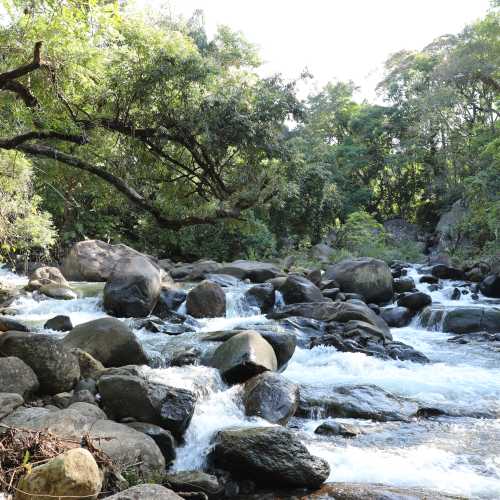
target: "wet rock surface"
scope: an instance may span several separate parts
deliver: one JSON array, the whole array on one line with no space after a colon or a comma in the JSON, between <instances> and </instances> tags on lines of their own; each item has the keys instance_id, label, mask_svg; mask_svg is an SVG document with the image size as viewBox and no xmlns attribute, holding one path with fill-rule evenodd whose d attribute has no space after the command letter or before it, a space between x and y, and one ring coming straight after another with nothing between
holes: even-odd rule
<instances>
[{"instance_id":1,"label":"wet rock surface","mask_svg":"<svg viewBox=\"0 0 500 500\"><path fill-rule=\"evenodd\" d=\"M328 464L323 459L312 456L293 433L286 429L273 427L268 428L256 427L254 428L230 429L219 432L215 439L211 460L214 465L243 478L253 478L256 482L266 485L293 487L319 487L327 478L330 472Z\"/></svg>"}]
</instances>

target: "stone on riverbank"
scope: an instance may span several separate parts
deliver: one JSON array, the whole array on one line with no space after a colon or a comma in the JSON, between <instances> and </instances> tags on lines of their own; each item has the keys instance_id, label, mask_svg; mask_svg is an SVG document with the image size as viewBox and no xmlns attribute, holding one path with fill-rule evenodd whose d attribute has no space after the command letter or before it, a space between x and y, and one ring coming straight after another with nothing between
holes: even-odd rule
<instances>
[{"instance_id":1,"label":"stone on riverbank","mask_svg":"<svg viewBox=\"0 0 500 500\"><path fill-rule=\"evenodd\" d=\"M114 318L101 318L85 323L81 324L71 330L63 340L63 344L71 349L77 348L83 350L102 363L105 367L121 366L132 364L147 364L148 359L141 345L133 332L129 329L125 323Z\"/></svg>"},{"instance_id":2,"label":"stone on riverbank","mask_svg":"<svg viewBox=\"0 0 500 500\"><path fill-rule=\"evenodd\" d=\"M21 332L7 332L0 337L0 349L4 355L17 357L26 363L35 373L40 384L40 390L42 394L52 395L70 390L80 378L80 369L77 359L63 343L51 336Z\"/></svg>"},{"instance_id":3,"label":"stone on riverbank","mask_svg":"<svg viewBox=\"0 0 500 500\"><path fill-rule=\"evenodd\" d=\"M280 427L253 427L251 428L235 428L223 430L217 434L211 459L216 467L229 471L237 477L244 479L251 479L261 485L318 488L328 477L330 472L328 463L321 458L313 456L292 432Z\"/></svg>"},{"instance_id":4,"label":"stone on riverbank","mask_svg":"<svg viewBox=\"0 0 500 500\"><path fill-rule=\"evenodd\" d=\"M219 369L223 378L229 383L241 383L256 375L268 370L275 371L279 368L275 352L270 344L256 331L244 331L226 340L222 345L218 347L214 353L210 364L215 368Z\"/></svg>"},{"instance_id":5,"label":"stone on riverbank","mask_svg":"<svg viewBox=\"0 0 500 500\"><path fill-rule=\"evenodd\" d=\"M22 477L17 486L18 490L15 497L16 500L31 500L35 498L39 500L50 500L59 496L66 497L70 496L77 497L84 497L89 500L95 499L101 490L102 482L98 466L90 452L82 448L74 448L54 458L47 463L34 467L31 472Z\"/></svg>"},{"instance_id":6,"label":"stone on riverbank","mask_svg":"<svg viewBox=\"0 0 500 500\"><path fill-rule=\"evenodd\" d=\"M254 377L246 382L244 388L243 400L246 414L250 416L258 416L272 423L285 425L295 413L297 409L299 401L299 387L279 374L271 372L265 372Z\"/></svg>"},{"instance_id":7,"label":"stone on riverbank","mask_svg":"<svg viewBox=\"0 0 500 500\"><path fill-rule=\"evenodd\" d=\"M328 267L323 277L324 280L332 279L339 283L342 292L353 293L357 293L363 296L366 302L380 304L385 303L391 300L393 293L393 280L390 268L386 263L380 260L371 258L359 258L357 259L347 259Z\"/></svg>"},{"instance_id":8,"label":"stone on riverbank","mask_svg":"<svg viewBox=\"0 0 500 500\"><path fill-rule=\"evenodd\" d=\"M33 395L39 388L39 381L34 371L23 361L16 357L0 357L0 392L16 393L26 399Z\"/></svg>"},{"instance_id":9,"label":"stone on riverbank","mask_svg":"<svg viewBox=\"0 0 500 500\"><path fill-rule=\"evenodd\" d=\"M196 318L204 318L223 317L226 313L226 299L224 291L221 286L215 283L205 280L188 292L186 300L186 307L187 313Z\"/></svg>"}]
</instances>

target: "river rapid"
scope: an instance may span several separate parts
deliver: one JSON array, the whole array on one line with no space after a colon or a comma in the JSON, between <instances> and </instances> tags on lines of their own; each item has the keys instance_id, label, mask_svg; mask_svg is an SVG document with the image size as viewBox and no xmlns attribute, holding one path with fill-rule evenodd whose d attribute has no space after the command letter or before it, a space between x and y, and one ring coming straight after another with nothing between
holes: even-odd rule
<instances>
[{"instance_id":1,"label":"river rapid","mask_svg":"<svg viewBox=\"0 0 500 500\"><path fill-rule=\"evenodd\" d=\"M420 487L472 498L500 499L500 418L479 418L483 415L500 415L500 353L486 343L457 344L448 342L451 335L441 331L441 321L430 330L422 327L418 315L408 327L391 329L394 339L407 343L423 353L431 360L430 364L384 360L357 353L342 353L331 347L321 346L310 349L297 348L283 375L298 384L318 393L332 387L353 384L373 384L399 396L409 398L426 407L444 408L456 417L437 417L414 419L408 422L374 422L369 420L335 419L357 425L364 432L355 438L329 437L313 433L320 423L329 421L318 414L313 418L293 418L289 423L312 453L329 461L331 472L328 481L382 483L395 486ZM177 450L177 458L173 466L175 470L190 470L203 467L214 432L232 426L272 425L261 419L245 417L241 399L241 386L229 387L223 383L217 370L203 366L191 366L164 368L164 360L173 350L196 346L206 350L210 343L199 340L203 333L266 324L270 329L280 327L244 302L243 294L247 285L225 288L228 306L227 317L187 321L193 331L179 335L148 332L132 320L125 320L134 330L152 361L152 367L145 367L144 372L151 380L194 390L200 395L194 416L185 437L185 444ZM59 314L69 315L74 326L106 315L101 306L102 284L71 283L82 297L69 301L47 300L37 301L29 294L19 297L10 307L18 310L13 318L44 332L59 336L63 334L42 329L45 321ZM443 280L444 288L430 292L429 285L418 283L418 267L410 267L407 274L414 278L418 289L432 295L434 309L447 311L459 305L488 308L498 304L481 296L474 302L469 293L456 302L449 299L449 291L455 283ZM0 280L20 287L26 285L27 280L0 268Z\"/></svg>"}]
</instances>

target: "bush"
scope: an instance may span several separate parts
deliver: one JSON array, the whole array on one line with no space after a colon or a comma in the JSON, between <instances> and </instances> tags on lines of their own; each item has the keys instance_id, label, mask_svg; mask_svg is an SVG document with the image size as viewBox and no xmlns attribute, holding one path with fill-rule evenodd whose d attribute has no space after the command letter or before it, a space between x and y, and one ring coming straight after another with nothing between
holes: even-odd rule
<instances>
[{"instance_id":1,"label":"bush","mask_svg":"<svg viewBox=\"0 0 500 500\"><path fill-rule=\"evenodd\" d=\"M0 153L0 261L10 258L14 253L27 255L35 251L40 253L47 254L48 250L55 242L56 236L49 213L39 210L40 198L33 195L32 182L32 170L31 163L18 153L9 151Z\"/></svg>"}]
</instances>

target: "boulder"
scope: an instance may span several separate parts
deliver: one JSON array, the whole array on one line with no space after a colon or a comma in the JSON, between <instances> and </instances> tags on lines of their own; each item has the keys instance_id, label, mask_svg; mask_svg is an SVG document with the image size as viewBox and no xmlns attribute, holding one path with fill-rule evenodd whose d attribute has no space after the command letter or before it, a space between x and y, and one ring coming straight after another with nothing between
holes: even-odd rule
<instances>
[{"instance_id":1,"label":"boulder","mask_svg":"<svg viewBox=\"0 0 500 500\"><path fill-rule=\"evenodd\" d=\"M164 483L170 488L175 491L184 492L197 492L202 493L208 496L208 498L219 498L224 493L224 486L219 481L217 477L202 471L195 470L193 471L183 471L165 475Z\"/></svg>"},{"instance_id":2,"label":"boulder","mask_svg":"<svg viewBox=\"0 0 500 500\"><path fill-rule=\"evenodd\" d=\"M161 292L162 276L159 267L146 257L142 256L135 256L121 259L114 268L104 287L103 300L104 309L112 315L120 317L147 317L155 307Z\"/></svg>"},{"instance_id":3,"label":"boulder","mask_svg":"<svg viewBox=\"0 0 500 500\"><path fill-rule=\"evenodd\" d=\"M437 264L432 267L431 270L432 275L440 279L447 279L464 280L465 276L464 272L460 269L449 266L442 264Z\"/></svg>"},{"instance_id":4,"label":"boulder","mask_svg":"<svg viewBox=\"0 0 500 500\"><path fill-rule=\"evenodd\" d=\"M142 432L137 431L126 425L108 420L101 419L96 421L92 426L90 435L95 441L96 446L109 456L118 468L129 471L136 469L140 475L160 474L164 472L165 466L165 460L161 451L152 438ZM95 438L103 438L98 440Z\"/></svg>"},{"instance_id":5,"label":"boulder","mask_svg":"<svg viewBox=\"0 0 500 500\"><path fill-rule=\"evenodd\" d=\"M107 414L116 420L127 418L133 418L139 421L158 425L168 430L178 437L182 437L190 422L193 415L196 401L196 394L186 389L176 388L151 382L135 375L102 375L98 382L98 387L102 404Z\"/></svg>"},{"instance_id":6,"label":"boulder","mask_svg":"<svg viewBox=\"0 0 500 500\"><path fill-rule=\"evenodd\" d=\"M297 409L299 401L299 387L278 373L269 372L265 372L254 377L246 382L244 387L243 402L245 407L245 411L248 416L258 416L272 423L286 425L289 420L295 413Z\"/></svg>"},{"instance_id":7,"label":"boulder","mask_svg":"<svg viewBox=\"0 0 500 500\"><path fill-rule=\"evenodd\" d=\"M413 311L418 311L431 304L432 300L431 296L422 292L414 292L403 295L399 298L397 302L398 306L407 308Z\"/></svg>"},{"instance_id":8,"label":"boulder","mask_svg":"<svg viewBox=\"0 0 500 500\"><path fill-rule=\"evenodd\" d=\"M187 313L196 318L204 318L223 317L226 313L226 299L225 294L221 286L215 283L205 280L188 292L186 300L186 307Z\"/></svg>"},{"instance_id":9,"label":"boulder","mask_svg":"<svg viewBox=\"0 0 500 500\"><path fill-rule=\"evenodd\" d=\"M414 314L409 308L397 306L398 307L392 307L386 308L381 311L381 316L388 325L390 327L394 327L398 328L406 326L410 323L414 315Z\"/></svg>"},{"instance_id":10,"label":"boulder","mask_svg":"<svg viewBox=\"0 0 500 500\"><path fill-rule=\"evenodd\" d=\"M266 371L277 371L278 365L276 355L271 345L256 331L243 331L227 340L220 346L215 351L212 357L211 366L218 369L226 382L231 383L240 383L245 381L254 376Z\"/></svg>"},{"instance_id":11,"label":"boulder","mask_svg":"<svg viewBox=\"0 0 500 500\"><path fill-rule=\"evenodd\" d=\"M147 364L148 359L141 345L138 341L134 333L122 322L114 318L101 318L85 323L81 324L71 330L63 340L63 344L70 349L78 348L84 351L102 363L105 367L121 366L132 364Z\"/></svg>"},{"instance_id":12,"label":"boulder","mask_svg":"<svg viewBox=\"0 0 500 500\"><path fill-rule=\"evenodd\" d=\"M156 305L152 313L162 319L165 319L169 317L171 313L176 311L186 299L187 293L183 290L178 289L174 288L162 288Z\"/></svg>"},{"instance_id":13,"label":"boulder","mask_svg":"<svg viewBox=\"0 0 500 500\"><path fill-rule=\"evenodd\" d=\"M346 322L350 320L359 320L374 325L384 332L390 335L390 330L385 321L371 310L368 306L344 302L316 302L312 303L292 304L281 308L269 314L268 317L272 319L280 319L292 316L297 316L322 321L329 321Z\"/></svg>"},{"instance_id":14,"label":"boulder","mask_svg":"<svg viewBox=\"0 0 500 500\"><path fill-rule=\"evenodd\" d=\"M13 411L24 403L24 400L22 396L16 393L11 393L3 392L2 393L0 389L0 420L12 413Z\"/></svg>"},{"instance_id":15,"label":"boulder","mask_svg":"<svg viewBox=\"0 0 500 500\"><path fill-rule=\"evenodd\" d=\"M34 270L30 277L26 290L31 291L39 290L43 287L52 287L70 289L70 286L59 269L55 267L42 266Z\"/></svg>"},{"instance_id":16,"label":"boulder","mask_svg":"<svg viewBox=\"0 0 500 500\"><path fill-rule=\"evenodd\" d=\"M80 369L77 359L69 349L59 341L51 336L21 332L9 332L0 337L0 349L4 355L18 357L33 369L38 379L41 393L51 395L71 390L80 377Z\"/></svg>"},{"instance_id":17,"label":"boulder","mask_svg":"<svg viewBox=\"0 0 500 500\"><path fill-rule=\"evenodd\" d=\"M289 276L281 287L280 291L286 304L313 302L320 302L326 300L323 296L319 288L306 278L299 276Z\"/></svg>"},{"instance_id":18,"label":"boulder","mask_svg":"<svg viewBox=\"0 0 500 500\"><path fill-rule=\"evenodd\" d=\"M234 277L229 275L216 273L207 274L205 279L218 284L222 287L233 287L241 285L241 281Z\"/></svg>"},{"instance_id":19,"label":"boulder","mask_svg":"<svg viewBox=\"0 0 500 500\"><path fill-rule=\"evenodd\" d=\"M58 331L63 331L63 332L72 330L73 326L70 317L63 315L59 315L52 318L45 323L44 328L53 330Z\"/></svg>"},{"instance_id":20,"label":"boulder","mask_svg":"<svg viewBox=\"0 0 500 500\"><path fill-rule=\"evenodd\" d=\"M46 463L35 467L27 474L21 478L17 486L16 500L31 500L35 497L40 500L50 500L59 496L66 497L70 496L79 497L84 497L90 500L96 499L101 490L102 481L98 466L92 455L88 450L81 448L75 448L69 450Z\"/></svg>"},{"instance_id":21,"label":"boulder","mask_svg":"<svg viewBox=\"0 0 500 500\"><path fill-rule=\"evenodd\" d=\"M395 293L399 293L410 292L415 289L415 285L414 280L410 277L404 276L399 278L395 278L393 281L393 288Z\"/></svg>"},{"instance_id":22,"label":"boulder","mask_svg":"<svg viewBox=\"0 0 500 500\"><path fill-rule=\"evenodd\" d=\"M16 357L0 357L0 392L15 393L26 399L33 395L39 388L39 384L38 379L34 371L23 361Z\"/></svg>"},{"instance_id":23,"label":"boulder","mask_svg":"<svg viewBox=\"0 0 500 500\"><path fill-rule=\"evenodd\" d=\"M328 463L323 459L311 455L307 449L292 432L281 427L229 428L218 433L216 437L211 459L215 467L229 471L237 477L255 480L259 485L293 487L318 488L328 477L330 472Z\"/></svg>"},{"instance_id":24,"label":"boulder","mask_svg":"<svg viewBox=\"0 0 500 500\"><path fill-rule=\"evenodd\" d=\"M212 260L202 260L197 262L189 264L178 264L169 270L172 278L178 281L201 281L207 278L208 275L212 273L218 273L222 265Z\"/></svg>"},{"instance_id":25,"label":"boulder","mask_svg":"<svg viewBox=\"0 0 500 500\"><path fill-rule=\"evenodd\" d=\"M61 437L79 441L83 435L88 434L90 438L94 439L93 443L108 455L119 470L122 468L142 474L149 474L161 472L165 469L165 460L160 450L152 438L125 425L108 420L103 411L96 406L81 402L73 404L64 410L50 410L46 408L34 407L19 407L1 422L6 425L34 430L44 430Z\"/></svg>"},{"instance_id":26,"label":"boulder","mask_svg":"<svg viewBox=\"0 0 500 500\"><path fill-rule=\"evenodd\" d=\"M489 274L480 284L480 289L481 293L487 297L500 298L500 274Z\"/></svg>"},{"instance_id":27,"label":"boulder","mask_svg":"<svg viewBox=\"0 0 500 500\"><path fill-rule=\"evenodd\" d=\"M182 500L184 499L171 490L157 484L141 484L132 487L108 497L107 500Z\"/></svg>"},{"instance_id":28,"label":"boulder","mask_svg":"<svg viewBox=\"0 0 500 500\"><path fill-rule=\"evenodd\" d=\"M419 409L418 405L412 401L394 395L374 385L353 385L351 386L340 386L321 392L313 388L301 387L300 400L298 415L308 417L321 414L327 417L369 419L376 421L410 421L417 413Z\"/></svg>"},{"instance_id":29,"label":"boulder","mask_svg":"<svg viewBox=\"0 0 500 500\"><path fill-rule=\"evenodd\" d=\"M58 300L73 300L78 298L78 294L69 287L65 287L53 285L44 285L38 289L38 292L50 298Z\"/></svg>"},{"instance_id":30,"label":"boulder","mask_svg":"<svg viewBox=\"0 0 500 500\"><path fill-rule=\"evenodd\" d=\"M275 291L273 285L269 283L256 284L245 292L245 297L247 301L250 305L259 307L262 313L266 313L270 312L273 308L275 304Z\"/></svg>"},{"instance_id":31,"label":"boulder","mask_svg":"<svg viewBox=\"0 0 500 500\"><path fill-rule=\"evenodd\" d=\"M223 265L218 271L218 273L231 275L241 280L248 279L252 282L257 283L262 283L270 279L278 277L283 273L273 264L247 260L238 260L229 264Z\"/></svg>"},{"instance_id":32,"label":"boulder","mask_svg":"<svg viewBox=\"0 0 500 500\"><path fill-rule=\"evenodd\" d=\"M284 368L293 355L297 344L297 340L296 335L290 332L280 332L264 330L257 331L273 348L278 362L278 369ZM204 336L201 340L208 341L225 341L234 336L242 332L242 330L227 330L225 331L210 333Z\"/></svg>"},{"instance_id":33,"label":"boulder","mask_svg":"<svg viewBox=\"0 0 500 500\"><path fill-rule=\"evenodd\" d=\"M357 293L363 296L366 302L372 302L378 304L385 303L391 300L393 294L392 281L392 275L389 266L383 261L371 258L360 258L358 259L347 259L328 267L323 278L326 280L333 279L339 283L342 292Z\"/></svg>"},{"instance_id":34,"label":"boulder","mask_svg":"<svg viewBox=\"0 0 500 500\"><path fill-rule=\"evenodd\" d=\"M443 331L458 334L464 334L478 332L496 333L500 332L500 308L460 307L449 311L445 314L443 322Z\"/></svg>"},{"instance_id":35,"label":"boulder","mask_svg":"<svg viewBox=\"0 0 500 500\"><path fill-rule=\"evenodd\" d=\"M153 424L142 422L132 422L125 424L130 427L145 434L153 439L164 456L167 466L175 460L176 456L175 445L175 441L174 437L170 431L166 430L159 426Z\"/></svg>"},{"instance_id":36,"label":"boulder","mask_svg":"<svg viewBox=\"0 0 500 500\"><path fill-rule=\"evenodd\" d=\"M4 317L0 317L0 332L13 331L25 332L29 332L29 328L23 324L17 321Z\"/></svg>"},{"instance_id":37,"label":"boulder","mask_svg":"<svg viewBox=\"0 0 500 500\"><path fill-rule=\"evenodd\" d=\"M67 279L75 281L107 281L111 275L116 264L125 258L130 258L140 256L144 256L152 261L154 260L142 254L123 244L112 245L98 240L86 240L77 243L73 246L67 256L63 259L62 268L62 272Z\"/></svg>"},{"instance_id":38,"label":"boulder","mask_svg":"<svg viewBox=\"0 0 500 500\"><path fill-rule=\"evenodd\" d=\"M361 433L361 430L357 427L352 425L326 421L317 427L314 432L319 435L334 436L339 436L349 438L355 437Z\"/></svg>"}]
</instances>

